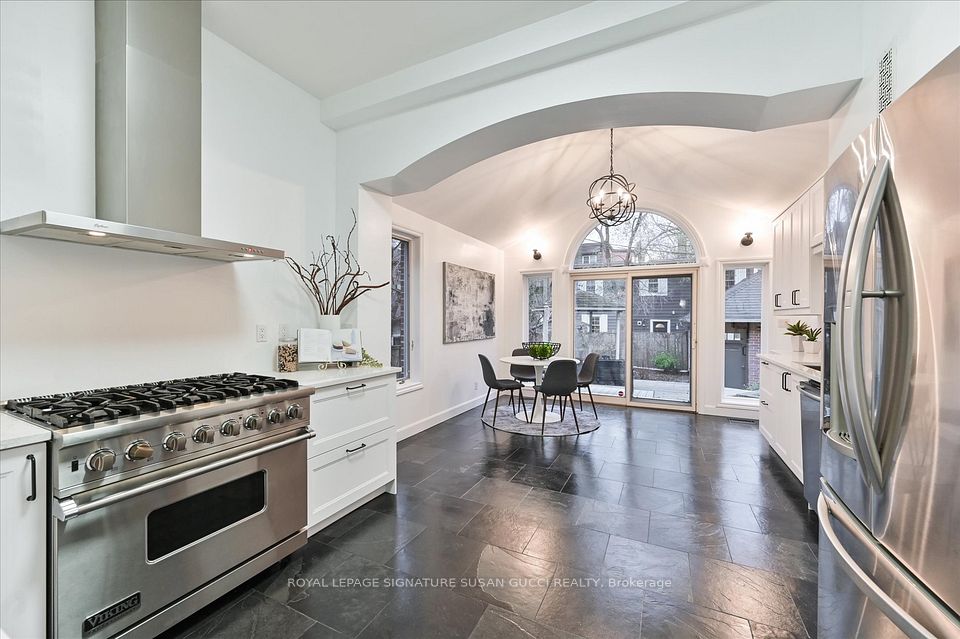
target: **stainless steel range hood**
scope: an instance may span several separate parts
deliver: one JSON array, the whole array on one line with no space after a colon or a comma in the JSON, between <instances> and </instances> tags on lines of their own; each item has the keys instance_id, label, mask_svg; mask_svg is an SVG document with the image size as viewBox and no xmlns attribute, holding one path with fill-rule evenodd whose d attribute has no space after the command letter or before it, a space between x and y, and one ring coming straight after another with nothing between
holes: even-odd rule
<instances>
[{"instance_id":1,"label":"stainless steel range hood","mask_svg":"<svg viewBox=\"0 0 960 639\"><path fill-rule=\"evenodd\" d=\"M96 218L40 211L1 222L1 233L227 261L284 258L283 251L201 237L201 9L199 1L135 0L127 1L99 0L95 2L96 42Z\"/></svg>"}]
</instances>

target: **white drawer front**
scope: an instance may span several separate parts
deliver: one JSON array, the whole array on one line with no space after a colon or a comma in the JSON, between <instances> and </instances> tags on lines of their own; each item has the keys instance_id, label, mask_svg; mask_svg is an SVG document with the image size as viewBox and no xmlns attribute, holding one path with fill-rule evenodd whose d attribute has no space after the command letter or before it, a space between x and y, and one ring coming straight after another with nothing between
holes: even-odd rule
<instances>
[{"instance_id":1,"label":"white drawer front","mask_svg":"<svg viewBox=\"0 0 960 639\"><path fill-rule=\"evenodd\" d=\"M328 451L371 433L379 431L391 425L390 414L395 391L395 380L393 376L386 376L333 387L318 389L311 399L311 427L318 435L310 441L308 457Z\"/></svg>"},{"instance_id":2,"label":"white drawer front","mask_svg":"<svg viewBox=\"0 0 960 639\"><path fill-rule=\"evenodd\" d=\"M396 429L391 427L312 458L308 460L308 526L313 526L327 518L378 488L394 480L396 476Z\"/></svg>"}]
</instances>

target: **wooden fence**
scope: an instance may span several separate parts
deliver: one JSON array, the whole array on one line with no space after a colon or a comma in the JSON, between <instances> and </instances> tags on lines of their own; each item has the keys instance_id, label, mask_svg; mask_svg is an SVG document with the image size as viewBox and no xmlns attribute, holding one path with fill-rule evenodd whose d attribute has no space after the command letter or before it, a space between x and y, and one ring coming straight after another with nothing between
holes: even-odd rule
<instances>
[{"instance_id":1,"label":"wooden fence","mask_svg":"<svg viewBox=\"0 0 960 639\"><path fill-rule=\"evenodd\" d=\"M676 358L678 370L690 370L690 336L688 332L676 333L655 333L635 331L633 337L633 360L638 366L646 368L657 368L653 363L658 354L665 353L672 355Z\"/></svg>"}]
</instances>

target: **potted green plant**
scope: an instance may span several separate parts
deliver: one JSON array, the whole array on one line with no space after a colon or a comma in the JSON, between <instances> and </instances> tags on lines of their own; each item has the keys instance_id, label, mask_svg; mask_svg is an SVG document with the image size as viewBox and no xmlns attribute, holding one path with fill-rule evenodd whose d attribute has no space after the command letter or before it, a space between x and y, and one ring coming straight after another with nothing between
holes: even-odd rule
<instances>
[{"instance_id":1,"label":"potted green plant","mask_svg":"<svg viewBox=\"0 0 960 639\"><path fill-rule=\"evenodd\" d=\"M815 354L819 353L821 349L821 344L817 341L822 332L821 328L815 329L808 327L804 333L804 339L802 343L803 352L807 354Z\"/></svg>"},{"instance_id":2,"label":"potted green plant","mask_svg":"<svg viewBox=\"0 0 960 639\"><path fill-rule=\"evenodd\" d=\"M787 323L785 327L785 335L790 336L794 353L795 352L803 352L803 342L806 336L806 331L810 328L809 325L802 321L798 320L797 322L791 323Z\"/></svg>"}]
</instances>

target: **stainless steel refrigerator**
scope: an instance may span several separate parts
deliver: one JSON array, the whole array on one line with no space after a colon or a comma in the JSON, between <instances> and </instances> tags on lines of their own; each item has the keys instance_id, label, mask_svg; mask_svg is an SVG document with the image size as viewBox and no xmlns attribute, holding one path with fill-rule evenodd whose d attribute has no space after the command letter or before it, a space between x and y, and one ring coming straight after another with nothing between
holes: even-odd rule
<instances>
[{"instance_id":1,"label":"stainless steel refrigerator","mask_svg":"<svg viewBox=\"0 0 960 639\"><path fill-rule=\"evenodd\" d=\"M960 312L960 48L881 113L875 123L856 140L825 176L824 289L825 293L824 434L821 451L818 635L821 639L960 638Z\"/></svg>"}]
</instances>

